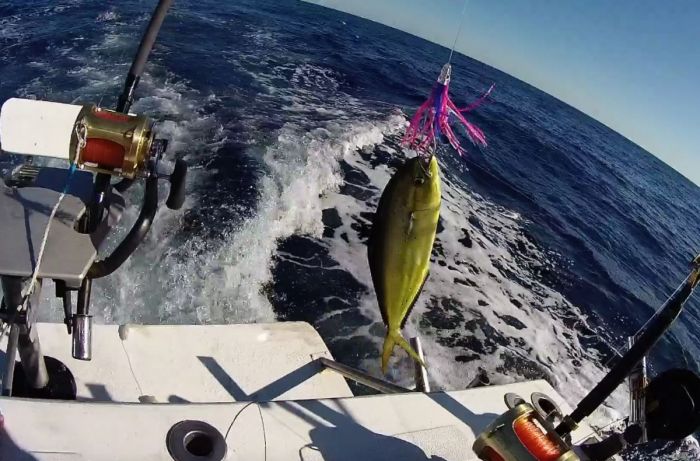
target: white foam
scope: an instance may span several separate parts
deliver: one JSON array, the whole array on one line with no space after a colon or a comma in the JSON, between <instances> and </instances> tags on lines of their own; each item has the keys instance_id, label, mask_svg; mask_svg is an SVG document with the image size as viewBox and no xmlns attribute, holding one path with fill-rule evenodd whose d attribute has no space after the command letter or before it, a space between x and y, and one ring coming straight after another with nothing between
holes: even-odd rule
<instances>
[{"instance_id":1,"label":"white foam","mask_svg":"<svg viewBox=\"0 0 700 461\"><path fill-rule=\"evenodd\" d=\"M113 10L109 10L101 13L97 16L96 21L99 22L108 22L118 20L119 16L117 12Z\"/></svg>"}]
</instances>

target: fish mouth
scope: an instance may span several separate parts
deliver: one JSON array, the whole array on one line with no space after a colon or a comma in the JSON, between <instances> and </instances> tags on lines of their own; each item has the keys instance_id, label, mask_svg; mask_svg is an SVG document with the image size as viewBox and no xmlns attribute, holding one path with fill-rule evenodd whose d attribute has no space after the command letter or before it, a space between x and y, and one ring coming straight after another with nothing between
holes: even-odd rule
<instances>
[{"instance_id":1,"label":"fish mouth","mask_svg":"<svg viewBox=\"0 0 700 461\"><path fill-rule=\"evenodd\" d=\"M414 179L414 183L417 185L423 185L426 179L431 179L433 175L430 170L430 164L433 158L432 154L425 156L420 156L416 157L416 162L419 168L415 172Z\"/></svg>"}]
</instances>

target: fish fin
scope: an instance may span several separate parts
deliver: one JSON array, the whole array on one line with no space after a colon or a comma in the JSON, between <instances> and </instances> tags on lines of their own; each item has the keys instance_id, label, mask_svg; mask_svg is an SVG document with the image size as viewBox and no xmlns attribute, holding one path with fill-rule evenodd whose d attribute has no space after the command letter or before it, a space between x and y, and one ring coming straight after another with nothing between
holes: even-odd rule
<instances>
[{"instance_id":1,"label":"fish fin","mask_svg":"<svg viewBox=\"0 0 700 461\"><path fill-rule=\"evenodd\" d=\"M382 357L381 361L381 365L382 373L386 375L388 363L391 356L396 343L394 339L388 331L384 341Z\"/></svg>"},{"instance_id":2,"label":"fish fin","mask_svg":"<svg viewBox=\"0 0 700 461\"><path fill-rule=\"evenodd\" d=\"M384 342L382 358L382 372L386 374L388 363L394 348L397 344L404 349L413 359L424 367L426 367L425 363L405 339L398 330L393 331L389 330Z\"/></svg>"}]
</instances>

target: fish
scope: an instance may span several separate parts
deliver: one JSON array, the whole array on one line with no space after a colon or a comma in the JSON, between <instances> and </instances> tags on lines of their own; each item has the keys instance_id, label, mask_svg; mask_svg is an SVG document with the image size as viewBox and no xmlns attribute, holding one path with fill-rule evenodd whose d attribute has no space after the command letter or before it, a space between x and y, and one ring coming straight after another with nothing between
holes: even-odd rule
<instances>
[{"instance_id":1,"label":"fish","mask_svg":"<svg viewBox=\"0 0 700 461\"><path fill-rule=\"evenodd\" d=\"M423 361L402 335L401 331L422 290L429 273L430 258L436 234L441 202L441 190L438 164L434 156L427 158L418 156L407 160L390 179L381 196L375 215L368 245L368 260L372 279L383 321L387 329L381 357L382 372L386 373L388 363L395 346L399 345L415 360L425 367Z\"/></svg>"}]
</instances>

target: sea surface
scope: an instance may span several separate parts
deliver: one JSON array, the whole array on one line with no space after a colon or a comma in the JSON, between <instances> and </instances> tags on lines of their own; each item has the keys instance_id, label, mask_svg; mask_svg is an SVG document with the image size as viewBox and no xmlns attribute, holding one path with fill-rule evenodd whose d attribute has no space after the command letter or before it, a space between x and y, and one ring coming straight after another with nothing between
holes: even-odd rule
<instances>
[{"instance_id":1,"label":"sea surface","mask_svg":"<svg viewBox=\"0 0 700 461\"><path fill-rule=\"evenodd\" d=\"M450 51L407 34L361 19L297 1L247 0L233 2L177 0L164 25L132 110L156 118L160 136L170 140L169 159L185 158L191 169L186 206L176 213L163 207L143 247L115 274L94 284L92 309L100 321L110 323L220 323L301 320L311 322L340 361L379 375L379 355L384 332L367 265L366 244L377 199L393 171L411 154L399 145L408 118L426 97ZM464 160L448 147L440 150L444 202L430 276L406 328L422 338L435 388L464 389L479 373L486 373L495 384L543 377L574 405L601 378L615 354L686 276L689 263L700 249L700 188L640 147L599 122L534 87L459 53L453 59L452 99L462 106L496 83L492 97L470 117L487 134L488 148L470 147ZM0 101L15 96L113 107L154 2L38 1L0 1ZM700 299L696 297L650 357L653 374L678 366L700 371ZM693 439L657 450L652 459L699 459L697 442ZM627 413L624 387L591 420L599 427ZM409 385L411 362L399 352L389 378ZM42 319L61 320L61 308L47 288ZM121 236L139 212L132 204L119 230ZM128 197L138 204L141 188L133 187ZM7 172L16 159L3 158L0 165Z\"/></svg>"}]
</instances>

